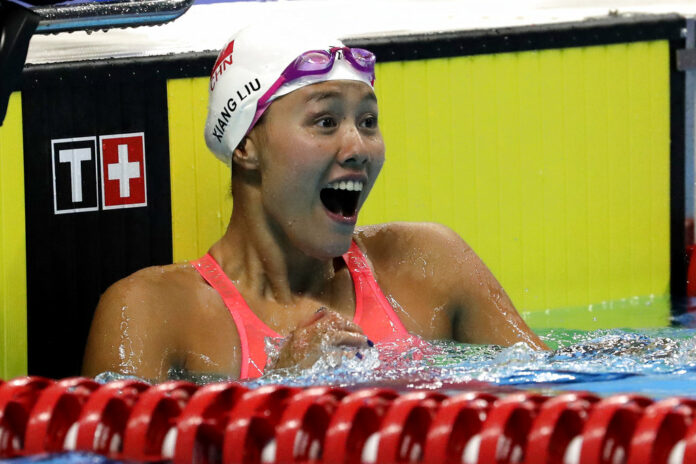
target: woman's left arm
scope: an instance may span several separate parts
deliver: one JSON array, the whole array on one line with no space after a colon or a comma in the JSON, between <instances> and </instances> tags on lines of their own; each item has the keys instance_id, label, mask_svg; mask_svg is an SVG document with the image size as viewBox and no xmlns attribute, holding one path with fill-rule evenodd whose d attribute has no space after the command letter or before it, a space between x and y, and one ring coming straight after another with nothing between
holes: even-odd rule
<instances>
[{"instance_id":1,"label":"woman's left arm","mask_svg":"<svg viewBox=\"0 0 696 464\"><path fill-rule=\"evenodd\" d=\"M428 300L437 302L440 307L446 307L451 324L451 338L465 343L509 345L522 341L534 349L549 349L522 319L504 290L493 274L478 256L457 233L445 226L433 223L397 223L388 225L383 229L381 253L375 258L383 262L391 256L401 256L398 268L404 280L412 280L406 286L417 287L421 294L428 293ZM429 315L413 313L419 311L434 312L430 305L420 304L404 309L415 319L422 320ZM404 272L404 266L412 267L413 273ZM389 273L394 274L395 266Z\"/></svg>"}]
</instances>

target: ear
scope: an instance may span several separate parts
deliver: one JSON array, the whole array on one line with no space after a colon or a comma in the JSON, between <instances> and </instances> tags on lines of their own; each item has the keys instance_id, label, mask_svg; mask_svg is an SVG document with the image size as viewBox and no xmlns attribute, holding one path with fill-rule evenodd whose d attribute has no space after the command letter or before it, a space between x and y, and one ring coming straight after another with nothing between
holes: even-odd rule
<instances>
[{"instance_id":1,"label":"ear","mask_svg":"<svg viewBox=\"0 0 696 464\"><path fill-rule=\"evenodd\" d=\"M259 156L258 146L253 137L245 136L237 147L233 152L232 161L241 167L247 170L257 170L259 167Z\"/></svg>"}]
</instances>

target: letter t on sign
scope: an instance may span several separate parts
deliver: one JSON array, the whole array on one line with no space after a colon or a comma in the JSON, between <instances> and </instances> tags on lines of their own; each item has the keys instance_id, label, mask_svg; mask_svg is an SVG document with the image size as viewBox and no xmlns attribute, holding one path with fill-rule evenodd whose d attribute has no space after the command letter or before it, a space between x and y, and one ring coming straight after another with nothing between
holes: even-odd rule
<instances>
[{"instance_id":1,"label":"letter t on sign","mask_svg":"<svg viewBox=\"0 0 696 464\"><path fill-rule=\"evenodd\" d=\"M59 150L59 161L62 163L70 163L72 198L72 202L81 202L83 197L82 192L82 181L81 164L82 162L91 160L91 150L88 148L76 148L78 149Z\"/></svg>"}]
</instances>

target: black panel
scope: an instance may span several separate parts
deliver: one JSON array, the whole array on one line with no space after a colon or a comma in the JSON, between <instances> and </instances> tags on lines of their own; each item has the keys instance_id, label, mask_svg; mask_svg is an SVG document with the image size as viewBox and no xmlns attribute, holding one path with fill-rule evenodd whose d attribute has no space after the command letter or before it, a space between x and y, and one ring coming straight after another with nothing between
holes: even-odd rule
<instances>
[{"instance_id":1,"label":"black panel","mask_svg":"<svg viewBox=\"0 0 696 464\"><path fill-rule=\"evenodd\" d=\"M674 311L681 312L683 308L681 301L686 295L687 265L685 243L685 220L686 216L685 207L685 175L684 168L685 164L686 110L685 102L686 98L686 73L677 70L676 59L676 50L683 48L685 44L685 39L670 41L670 135L671 139L670 150L670 246L671 272L670 290L672 298Z\"/></svg>"},{"instance_id":2,"label":"black panel","mask_svg":"<svg viewBox=\"0 0 696 464\"><path fill-rule=\"evenodd\" d=\"M27 250L29 373L52 377L62 377L79 374L84 347L93 312L101 293L115 281L149 265L172 263L171 214L166 84L162 79L144 79L129 73L91 73L84 68L80 73L47 73L25 82L23 93ZM144 140L147 206L113 209L104 209L101 187L102 175L99 159L99 137L117 134L140 134ZM83 203L72 203L75 211L70 211L70 147L84 150L71 160L80 170ZM76 138L94 139L97 147L94 159L87 160L86 141L64 141ZM96 210L81 209L95 191L99 200ZM56 177L56 192L60 201L54 201L53 165L60 167ZM63 161L56 160L55 148L64 149ZM95 165L99 168L97 177L92 170ZM135 197L134 183L130 195Z\"/></svg>"}]
</instances>

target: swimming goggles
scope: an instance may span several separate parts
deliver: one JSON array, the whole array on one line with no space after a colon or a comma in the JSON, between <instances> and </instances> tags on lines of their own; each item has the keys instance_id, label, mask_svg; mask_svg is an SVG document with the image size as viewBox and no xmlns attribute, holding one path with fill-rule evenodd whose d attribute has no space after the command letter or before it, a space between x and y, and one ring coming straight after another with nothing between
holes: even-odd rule
<instances>
[{"instance_id":1,"label":"swimming goggles","mask_svg":"<svg viewBox=\"0 0 696 464\"><path fill-rule=\"evenodd\" d=\"M331 70L338 55L338 59L344 58L353 68L360 72L369 74L371 84L374 84L375 75L374 70L376 58L372 52L361 48L335 47L328 50L311 50L303 53L294 60L281 74L274 84L258 100L256 113L249 129L253 128L258 120L271 103L271 99L275 93L284 83L289 82L304 76L325 74Z\"/></svg>"}]
</instances>

